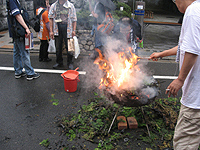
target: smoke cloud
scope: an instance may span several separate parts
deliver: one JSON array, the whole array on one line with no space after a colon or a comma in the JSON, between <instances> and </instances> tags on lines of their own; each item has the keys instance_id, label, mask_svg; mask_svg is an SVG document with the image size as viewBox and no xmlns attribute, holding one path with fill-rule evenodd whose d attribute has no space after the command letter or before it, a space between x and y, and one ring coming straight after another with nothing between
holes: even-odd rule
<instances>
[{"instance_id":1,"label":"smoke cloud","mask_svg":"<svg viewBox=\"0 0 200 150\"><path fill-rule=\"evenodd\" d=\"M149 71L146 67L146 62L144 61L139 61L138 63L134 64L134 67L128 70L126 70L126 74L122 74L125 73L121 70L124 70L124 65L118 54L118 52L122 51L120 48L126 44L124 43L119 40L112 38L108 37L107 40L106 44L104 47L104 53L105 59L109 61L110 64L112 64L110 70L113 74L116 79L122 78L121 75L125 76L124 82L121 83L120 87L119 87L117 82L110 87L109 88L110 93L115 94L115 92L124 91L124 90L129 91L140 89L145 85L148 85L154 82L155 80L149 75ZM86 83L84 85L88 87L96 87L98 88L100 86L101 78L103 78L105 74L106 73L101 70L100 70L98 65L93 63L93 61L87 59L84 67L86 70L87 74L87 78L85 79ZM102 90L103 90L108 87L105 86L101 86ZM149 93L147 92L145 91L145 93Z\"/></svg>"}]
</instances>

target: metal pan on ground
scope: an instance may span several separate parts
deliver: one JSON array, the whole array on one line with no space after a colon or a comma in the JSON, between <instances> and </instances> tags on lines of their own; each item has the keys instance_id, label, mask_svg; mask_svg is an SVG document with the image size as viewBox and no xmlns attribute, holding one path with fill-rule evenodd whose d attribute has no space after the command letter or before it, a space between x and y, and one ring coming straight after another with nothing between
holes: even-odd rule
<instances>
[{"instance_id":1,"label":"metal pan on ground","mask_svg":"<svg viewBox=\"0 0 200 150\"><path fill-rule=\"evenodd\" d=\"M137 90L133 93L129 91L123 90L125 91L115 91L115 94L114 94L108 91L110 90L108 89L103 90L105 96L110 100L122 106L131 107L138 107L151 104L159 94L159 83L155 80L153 80L155 81L148 85L145 85L140 89Z\"/></svg>"}]
</instances>

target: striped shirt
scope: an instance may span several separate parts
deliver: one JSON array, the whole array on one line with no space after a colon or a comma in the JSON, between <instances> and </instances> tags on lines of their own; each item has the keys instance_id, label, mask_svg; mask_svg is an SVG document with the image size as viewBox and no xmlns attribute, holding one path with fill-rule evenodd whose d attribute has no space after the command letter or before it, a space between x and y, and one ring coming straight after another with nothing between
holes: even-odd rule
<instances>
[{"instance_id":1,"label":"striped shirt","mask_svg":"<svg viewBox=\"0 0 200 150\"><path fill-rule=\"evenodd\" d=\"M63 4L63 8L64 7L69 10L68 11L67 28L67 38L72 38L72 32L73 28L72 26L72 22L76 22L77 20L76 11L74 5L68 1L67 1ZM49 19L51 18L53 19L53 23L54 35L57 36L58 36L58 28L57 24L55 20L56 16L56 6L58 2L58 0L56 2L51 5L49 12Z\"/></svg>"}]
</instances>

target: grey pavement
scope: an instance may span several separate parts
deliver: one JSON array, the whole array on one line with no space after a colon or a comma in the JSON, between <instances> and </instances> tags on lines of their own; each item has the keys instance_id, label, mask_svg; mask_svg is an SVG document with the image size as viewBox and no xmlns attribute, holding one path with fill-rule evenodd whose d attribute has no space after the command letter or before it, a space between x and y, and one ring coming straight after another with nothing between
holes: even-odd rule
<instances>
[{"instance_id":1,"label":"grey pavement","mask_svg":"<svg viewBox=\"0 0 200 150\"><path fill-rule=\"evenodd\" d=\"M169 49L177 45L181 28L181 26L160 25L155 25L151 24L152 25L145 26L144 29L144 48L145 49L141 50L141 55L149 55L154 52L159 52L164 50ZM145 18L144 20L148 21L167 22L178 23L180 16L174 15L167 15L155 14L153 19L151 19ZM171 56L164 59L175 59L175 56Z\"/></svg>"},{"instance_id":2,"label":"grey pavement","mask_svg":"<svg viewBox=\"0 0 200 150\"><path fill-rule=\"evenodd\" d=\"M5 31L1 31L0 34L0 47L1 51L11 51L13 48L12 38L9 37L9 33L8 30L3 30ZM34 48L32 52L35 52L33 51L38 52L39 50L39 43L40 45L39 41L40 42L38 38L37 37L36 31L35 33L31 28L31 32L33 33L34 39Z\"/></svg>"}]
</instances>

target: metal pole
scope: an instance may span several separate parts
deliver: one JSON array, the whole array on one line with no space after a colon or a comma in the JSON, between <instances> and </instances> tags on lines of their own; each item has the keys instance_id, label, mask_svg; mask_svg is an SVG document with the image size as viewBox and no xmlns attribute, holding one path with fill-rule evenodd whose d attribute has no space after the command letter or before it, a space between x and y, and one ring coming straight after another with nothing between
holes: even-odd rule
<instances>
[{"instance_id":1,"label":"metal pole","mask_svg":"<svg viewBox=\"0 0 200 150\"><path fill-rule=\"evenodd\" d=\"M133 14L135 10L135 0L133 0Z\"/></svg>"}]
</instances>

